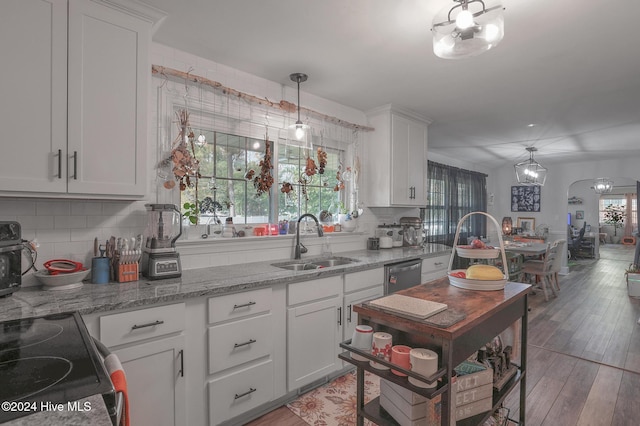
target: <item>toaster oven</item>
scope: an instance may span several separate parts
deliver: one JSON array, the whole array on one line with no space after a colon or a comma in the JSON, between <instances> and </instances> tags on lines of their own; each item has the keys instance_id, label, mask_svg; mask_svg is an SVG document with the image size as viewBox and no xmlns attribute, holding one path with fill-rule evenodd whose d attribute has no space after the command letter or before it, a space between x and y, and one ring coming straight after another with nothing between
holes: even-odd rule
<instances>
[{"instance_id":1,"label":"toaster oven","mask_svg":"<svg viewBox=\"0 0 640 426\"><path fill-rule=\"evenodd\" d=\"M22 251L23 249L20 224L17 222L8 222L4 221L0 223L0 298L9 295L20 288L22 273Z\"/></svg>"}]
</instances>

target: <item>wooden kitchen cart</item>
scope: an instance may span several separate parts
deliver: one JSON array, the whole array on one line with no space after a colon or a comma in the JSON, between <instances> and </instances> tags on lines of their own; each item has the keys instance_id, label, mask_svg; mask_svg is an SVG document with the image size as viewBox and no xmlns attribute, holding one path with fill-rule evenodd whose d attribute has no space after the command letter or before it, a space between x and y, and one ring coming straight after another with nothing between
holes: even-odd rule
<instances>
[{"instance_id":1,"label":"wooden kitchen cart","mask_svg":"<svg viewBox=\"0 0 640 426\"><path fill-rule=\"evenodd\" d=\"M390 333L393 337L393 344L403 344L412 347L422 347L434 350L439 354L438 371L431 377L425 378L409 371L395 368L427 382L438 380L438 386L432 390L412 386L405 377L396 376L388 370L379 370L370 366L368 361L356 361L350 354L356 353L374 361L374 356L349 346L350 340L339 345L346 350L338 356L357 367L357 425L363 425L366 418L380 425L396 425L397 423L381 409L378 398L364 405L364 372L368 371L402 386L430 399L441 394L441 424L446 426L450 424L452 393L451 380L455 367L514 323L521 318L520 364L517 373L499 392L493 389L493 410L458 421L457 426L481 425L501 404L509 393L520 384L519 426L525 426L528 295L531 286L523 283L507 282L503 290L489 291L477 291L458 288L450 285L447 276L440 279L399 292L404 295L447 304L449 319L465 317L446 328L430 324L426 321L414 320L375 308L365 303L355 306L359 323L372 326L374 330ZM391 366L381 360L375 359L380 363Z\"/></svg>"}]
</instances>

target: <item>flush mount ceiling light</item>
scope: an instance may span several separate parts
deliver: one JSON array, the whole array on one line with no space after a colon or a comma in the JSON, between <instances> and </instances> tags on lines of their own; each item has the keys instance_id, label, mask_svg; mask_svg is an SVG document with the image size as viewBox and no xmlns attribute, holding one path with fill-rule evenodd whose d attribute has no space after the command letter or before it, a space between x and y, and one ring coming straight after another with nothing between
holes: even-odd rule
<instances>
[{"instance_id":1,"label":"flush mount ceiling light","mask_svg":"<svg viewBox=\"0 0 640 426\"><path fill-rule=\"evenodd\" d=\"M545 182L547 173L547 169L533 159L533 153L538 150L534 147L527 147L526 149L529 153L530 156L528 160L518 163L514 165L517 180L521 185L536 186L543 186Z\"/></svg>"},{"instance_id":2,"label":"flush mount ceiling light","mask_svg":"<svg viewBox=\"0 0 640 426\"><path fill-rule=\"evenodd\" d=\"M309 126L302 122L300 116L300 83L305 82L309 77L303 73L294 73L289 76L291 80L297 83L297 94L298 98L297 109L297 121L293 124L289 126L290 140L302 147L308 147L310 144Z\"/></svg>"},{"instance_id":3,"label":"flush mount ceiling light","mask_svg":"<svg viewBox=\"0 0 640 426\"><path fill-rule=\"evenodd\" d=\"M489 7L483 0L453 0L456 4L452 7L443 9L434 17L432 25L433 39L433 48L436 56L446 59L459 59L478 55L496 46L502 39L504 35L504 27L503 6L498 3ZM493 0L487 0L488 3Z\"/></svg>"},{"instance_id":4,"label":"flush mount ceiling light","mask_svg":"<svg viewBox=\"0 0 640 426\"><path fill-rule=\"evenodd\" d=\"M614 182L608 178L599 178L594 181L593 190L598 194L600 194L608 193L612 192Z\"/></svg>"}]
</instances>

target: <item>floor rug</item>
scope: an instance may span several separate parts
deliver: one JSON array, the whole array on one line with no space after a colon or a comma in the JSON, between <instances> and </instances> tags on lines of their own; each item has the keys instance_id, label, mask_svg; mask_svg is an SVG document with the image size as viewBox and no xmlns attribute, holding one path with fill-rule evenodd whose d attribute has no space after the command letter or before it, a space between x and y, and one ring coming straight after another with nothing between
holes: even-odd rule
<instances>
[{"instance_id":1,"label":"floor rug","mask_svg":"<svg viewBox=\"0 0 640 426\"><path fill-rule=\"evenodd\" d=\"M287 405L292 412L311 426L351 426L356 424L356 371L341 376L322 386L302 395ZM365 371L365 404L379 395L379 377ZM365 426L374 424L365 419Z\"/></svg>"}]
</instances>

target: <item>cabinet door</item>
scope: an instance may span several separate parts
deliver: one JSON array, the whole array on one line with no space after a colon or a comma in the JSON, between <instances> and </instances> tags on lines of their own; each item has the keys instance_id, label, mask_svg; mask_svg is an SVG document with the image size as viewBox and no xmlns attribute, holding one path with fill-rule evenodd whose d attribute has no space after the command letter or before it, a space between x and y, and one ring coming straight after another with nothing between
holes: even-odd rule
<instances>
[{"instance_id":1,"label":"cabinet door","mask_svg":"<svg viewBox=\"0 0 640 426\"><path fill-rule=\"evenodd\" d=\"M380 286L360 291L344 296L344 316L343 341L351 338L358 322L357 315L353 310L353 306L357 304L383 296L384 290L383 284Z\"/></svg>"},{"instance_id":2,"label":"cabinet door","mask_svg":"<svg viewBox=\"0 0 640 426\"><path fill-rule=\"evenodd\" d=\"M1 0L0 5L0 55L3 59L3 65L0 70L0 115L4 124L2 130L3 134L2 165L0 169L0 191L35 191L66 192L67 58L67 0Z\"/></svg>"},{"instance_id":3,"label":"cabinet door","mask_svg":"<svg viewBox=\"0 0 640 426\"><path fill-rule=\"evenodd\" d=\"M340 340L342 335L341 314L342 296L289 308L287 314L287 324L288 338L287 347L288 369L288 392L297 389L341 368L342 364L338 358Z\"/></svg>"},{"instance_id":4,"label":"cabinet door","mask_svg":"<svg viewBox=\"0 0 640 426\"><path fill-rule=\"evenodd\" d=\"M427 139L427 125L398 115L392 114L392 148L391 152L392 160L391 172L392 181L391 204L396 205L405 205L422 206L426 205L426 176L427 159L426 155Z\"/></svg>"},{"instance_id":5,"label":"cabinet door","mask_svg":"<svg viewBox=\"0 0 640 426\"><path fill-rule=\"evenodd\" d=\"M176 336L114 351L122 363L127 379L131 421L131 425L152 425L157 426L186 425L186 408L184 366L184 336Z\"/></svg>"},{"instance_id":6,"label":"cabinet door","mask_svg":"<svg viewBox=\"0 0 640 426\"><path fill-rule=\"evenodd\" d=\"M68 104L69 117L67 158L69 163L69 177L68 191L75 194L118 195L144 196L146 191L146 121L147 88L150 72L147 55L150 38L150 23L124 13L88 0L69 0L69 71Z\"/></svg>"}]
</instances>

